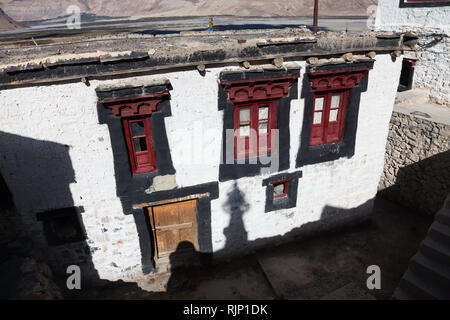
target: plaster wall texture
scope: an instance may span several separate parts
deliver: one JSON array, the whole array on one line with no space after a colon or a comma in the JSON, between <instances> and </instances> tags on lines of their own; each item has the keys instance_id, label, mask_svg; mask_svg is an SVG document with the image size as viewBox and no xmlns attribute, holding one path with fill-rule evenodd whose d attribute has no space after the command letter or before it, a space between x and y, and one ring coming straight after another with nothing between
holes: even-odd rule
<instances>
[{"instance_id":1,"label":"plaster wall texture","mask_svg":"<svg viewBox=\"0 0 450 320\"><path fill-rule=\"evenodd\" d=\"M450 18L450 6L428 7L415 7L399 8L399 0L385 0L380 2L379 0L375 25L375 31L415 32L419 37L418 55L419 61L415 69L414 82L414 87L421 88L426 88L430 90L432 100L437 103L450 106L450 28L448 22ZM442 40L436 41L434 35L442 35Z\"/></svg>"},{"instance_id":2,"label":"plaster wall texture","mask_svg":"<svg viewBox=\"0 0 450 320\"><path fill-rule=\"evenodd\" d=\"M84 210L80 217L87 236L86 243L52 247L48 251L65 271L66 264L84 264L102 279L132 281L141 275L141 254L136 226L132 215L124 215L117 195L112 150L107 126L98 124L96 87L100 84L114 83L114 80L99 81L95 80L88 85L77 83L21 88L0 91L2 110L0 114L0 131L7 134L0 137L0 170L14 197L16 205L34 240L46 248L41 222L37 221L35 213L67 206L82 206ZM351 209L359 206L374 198L383 168L386 139L401 67L401 59L392 62L390 55L377 55L373 70L369 71L368 88L361 96L354 157L295 168L295 161L299 147L304 107L304 99L291 100L290 121L290 167L287 172L302 170L303 176L299 182L296 208L264 212L265 190L261 181L271 175L241 178L235 181L219 182L219 198L211 202L212 239L213 251L236 250L247 241L280 236L309 222L317 221L326 216L339 220L339 209ZM164 119L174 168L176 184L180 188L218 180L224 112L218 110L218 97L219 75L225 68L209 68L203 78L197 71L184 71L135 78L145 82L163 76L171 81L171 116ZM230 221L230 192L237 187L242 197L241 206L244 234L237 237L227 237L223 234ZM41 149L42 159L25 156L17 149L9 151L17 136L18 143L32 144L36 140L48 142ZM74 171L63 182L68 188L51 188L59 174L64 171ZM41 166L40 170L46 174L36 175L25 168L35 165L37 160ZM299 98L305 69L305 61L297 61L302 67L299 80ZM56 150L67 150L67 159L59 160ZM62 167L54 166L55 159ZM204 158L194 158L202 153Z\"/></svg>"}]
</instances>

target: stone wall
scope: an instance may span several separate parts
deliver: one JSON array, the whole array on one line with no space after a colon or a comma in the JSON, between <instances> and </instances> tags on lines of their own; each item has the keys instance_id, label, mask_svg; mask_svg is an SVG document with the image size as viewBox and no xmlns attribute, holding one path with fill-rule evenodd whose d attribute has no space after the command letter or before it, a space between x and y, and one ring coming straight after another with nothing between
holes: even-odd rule
<instances>
[{"instance_id":1,"label":"stone wall","mask_svg":"<svg viewBox=\"0 0 450 320\"><path fill-rule=\"evenodd\" d=\"M433 215L442 205L450 189L450 126L423 119L394 111L389 125L390 129L387 142L385 160L385 168L379 186L380 194L403 205L410 207L426 214Z\"/></svg>"}]
</instances>

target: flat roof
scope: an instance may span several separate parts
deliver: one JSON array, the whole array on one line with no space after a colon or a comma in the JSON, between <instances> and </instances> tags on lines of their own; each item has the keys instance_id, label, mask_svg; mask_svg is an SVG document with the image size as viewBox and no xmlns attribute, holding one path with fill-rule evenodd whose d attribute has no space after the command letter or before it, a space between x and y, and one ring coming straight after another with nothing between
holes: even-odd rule
<instances>
[{"instance_id":1,"label":"flat roof","mask_svg":"<svg viewBox=\"0 0 450 320\"><path fill-rule=\"evenodd\" d=\"M211 66L241 63L247 61L257 64L276 58L282 58L286 61L311 57L331 57L350 53L363 54L373 51L413 50L417 39L414 35L380 32L367 32L359 34L350 34L343 32L320 32L313 34L307 27L278 29L218 31L189 31L178 34L152 35L139 34L128 32L113 34L92 35L63 38L55 42L41 45L25 45L21 42L0 43L0 89L9 87L65 81L79 81L81 77L92 78L106 78L114 76L130 76L136 73L161 73L169 69L186 68L194 68L199 65Z\"/></svg>"}]
</instances>

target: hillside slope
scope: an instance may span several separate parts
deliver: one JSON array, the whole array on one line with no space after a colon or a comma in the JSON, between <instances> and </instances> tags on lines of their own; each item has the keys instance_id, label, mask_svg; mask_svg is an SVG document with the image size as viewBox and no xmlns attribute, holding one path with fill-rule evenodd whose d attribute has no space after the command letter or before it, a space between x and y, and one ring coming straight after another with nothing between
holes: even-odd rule
<instances>
[{"instance_id":1,"label":"hillside slope","mask_svg":"<svg viewBox=\"0 0 450 320\"><path fill-rule=\"evenodd\" d=\"M3 10L0 7L0 30L10 30L23 27L19 24L19 23L10 18L9 16L5 14Z\"/></svg>"},{"instance_id":2,"label":"hillside slope","mask_svg":"<svg viewBox=\"0 0 450 320\"><path fill-rule=\"evenodd\" d=\"M185 0L136 0L129 2L121 0L52 0L50 5L48 0L1 0L2 7L9 16L18 21L24 21L48 19L67 15L66 9L71 5L76 5L80 8L81 12L95 14L101 16L182 16L226 15L249 16L297 16L312 15L314 0ZM328 0L320 0L320 14L337 16L342 15L356 15L363 16L367 14L367 8L371 5L376 4L378 0L348 0L344 1Z\"/></svg>"}]
</instances>

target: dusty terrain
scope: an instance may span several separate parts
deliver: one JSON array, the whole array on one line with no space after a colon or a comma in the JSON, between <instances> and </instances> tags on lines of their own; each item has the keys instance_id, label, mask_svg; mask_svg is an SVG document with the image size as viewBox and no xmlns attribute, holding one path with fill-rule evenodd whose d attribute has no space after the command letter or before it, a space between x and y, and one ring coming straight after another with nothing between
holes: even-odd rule
<instances>
[{"instance_id":1,"label":"dusty terrain","mask_svg":"<svg viewBox=\"0 0 450 320\"><path fill-rule=\"evenodd\" d=\"M67 15L67 8L72 5L78 6L83 13L94 14L98 16L166 16L192 16L215 15L260 16L312 16L314 0L285 0L281 1L263 0L249 0L245 1L237 0L136 0L132 2L117 0L52 0L50 5L48 0L2 0L0 4L4 11L14 19L18 21L24 21L49 19ZM320 14L332 16L348 15L367 16L367 7L377 3L377 0L348 0L344 1L326 0L320 0Z\"/></svg>"},{"instance_id":2,"label":"dusty terrain","mask_svg":"<svg viewBox=\"0 0 450 320\"><path fill-rule=\"evenodd\" d=\"M150 277L142 283L109 282L106 286L93 288L84 287L79 291L65 292L65 298L72 299L302 299L390 299L408 265L409 260L416 252L420 243L425 236L432 219L420 216L416 213L377 197L373 218L368 223L351 228L342 230L264 250L243 258L221 263L211 267L186 270L176 270L171 274L167 273L155 278ZM369 276L366 272L369 265L378 265L381 270L381 290L367 290L366 281Z\"/></svg>"},{"instance_id":3,"label":"dusty terrain","mask_svg":"<svg viewBox=\"0 0 450 320\"><path fill-rule=\"evenodd\" d=\"M23 27L19 24L19 23L15 21L7 15L6 15L4 11L0 8L0 30L10 30Z\"/></svg>"}]
</instances>

